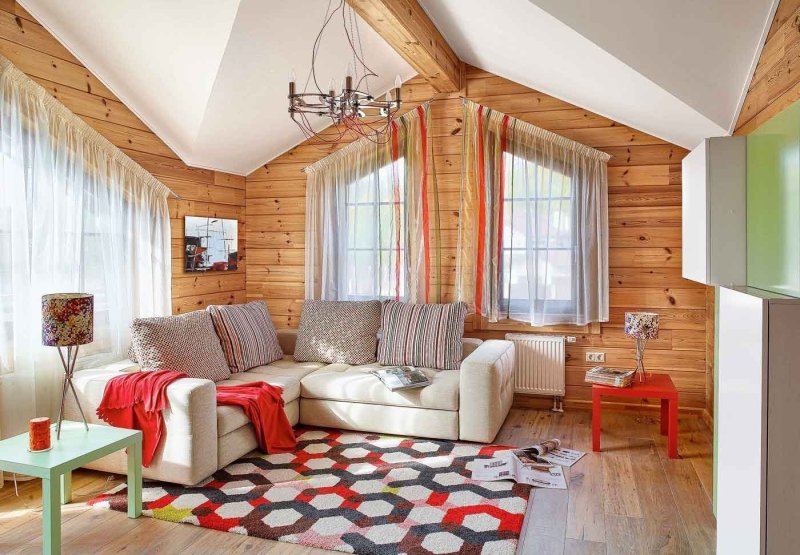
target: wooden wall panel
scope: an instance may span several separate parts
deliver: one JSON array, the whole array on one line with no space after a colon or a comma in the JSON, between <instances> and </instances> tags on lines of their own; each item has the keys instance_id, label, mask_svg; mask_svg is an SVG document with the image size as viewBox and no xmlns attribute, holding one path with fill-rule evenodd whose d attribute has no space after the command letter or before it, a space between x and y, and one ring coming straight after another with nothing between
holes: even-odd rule
<instances>
[{"instance_id":1,"label":"wooden wall panel","mask_svg":"<svg viewBox=\"0 0 800 555\"><path fill-rule=\"evenodd\" d=\"M800 98L800 0L781 0L774 17L737 121L735 134L744 136Z\"/></svg>"},{"instance_id":2,"label":"wooden wall panel","mask_svg":"<svg viewBox=\"0 0 800 555\"><path fill-rule=\"evenodd\" d=\"M633 366L634 344L622 331L625 310L651 310L662 314L662 333L648 348L646 362L651 370L669 372L680 389L683 408L704 409L707 395L706 332L706 287L681 279L681 161L687 150L477 68L467 68L465 89L456 94L436 94L420 77L403 84L406 109L432 98L431 139L440 197L443 253L441 282L448 300L452 300L462 163L461 149L463 110L459 94L518 118L598 148L613 155L609 165L611 321L601 325L560 328L558 332L576 336L576 342L567 345L567 404L584 404L590 399L590 389L583 381L583 373L593 365L584 362L587 350L603 350L610 365ZM297 327L302 308L304 239L302 224L305 207L305 167L336 149L308 140L247 177L246 197L249 262L247 277L247 299L265 299L278 326ZM541 331L516 323L486 324L470 316L467 335L485 338L503 337L506 330Z\"/></svg>"},{"instance_id":3,"label":"wooden wall panel","mask_svg":"<svg viewBox=\"0 0 800 555\"><path fill-rule=\"evenodd\" d=\"M172 266L173 270L172 303L174 313L181 313L215 304L243 302L245 298L245 177L188 167L132 112L121 102L20 5L10 0L3 0L0 4L0 52L71 110L180 196L183 200L169 199L172 230ZM241 262L239 271L223 274L193 275L184 273L182 263L183 241L183 216L190 215L235 218L240 221L239 248Z\"/></svg>"}]
</instances>

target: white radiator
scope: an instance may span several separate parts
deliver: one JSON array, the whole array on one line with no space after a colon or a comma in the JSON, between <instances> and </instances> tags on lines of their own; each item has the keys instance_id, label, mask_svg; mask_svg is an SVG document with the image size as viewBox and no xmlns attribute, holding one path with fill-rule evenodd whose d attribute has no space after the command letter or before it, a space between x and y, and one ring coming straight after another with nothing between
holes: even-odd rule
<instances>
[{"instance_id":1,"label":"white radiator","mask_svg":"<svg viewBox=\"0 0 800 555\"><path fill-rule=\"evenodd\" d=\"M551 395L558 397L563 397L565 393L565 336L560 336L508 333L506 339L514 342L516 355L515 366L515 392L528 394Z\"/></svg>"}]
</instances>

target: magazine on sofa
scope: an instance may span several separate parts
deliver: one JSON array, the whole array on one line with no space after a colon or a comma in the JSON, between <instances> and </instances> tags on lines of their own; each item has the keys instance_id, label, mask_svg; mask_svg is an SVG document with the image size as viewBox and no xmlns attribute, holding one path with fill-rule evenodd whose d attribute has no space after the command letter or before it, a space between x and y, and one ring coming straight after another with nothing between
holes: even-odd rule
<instances>
[{"instance_id":1,"label":"magazine on sofa","mask_svg":"<svg viewBox=\"0 0 800 555\"><path fill-rule=\"evenodd\" d=\"M431 384L430 380L427 377L422 371L410 366L396 366L392 367L383 367L370 371L379 378L387 388L393 391L424 387Z\"/></svg>"},{"instance_id":2,"label":"magazine on sofa","mask_svg":"<svg viewBox=\"0 0 800 555\"><path fill-rule=\"evenodd\" d=\"M517 482L548 489L568 489L562 467L548 463L524 462L511 451L495 458L474 460L471 464L472 472L471 479L479 481L493 481L510 479Z\"/></svg>"}]
</instances>

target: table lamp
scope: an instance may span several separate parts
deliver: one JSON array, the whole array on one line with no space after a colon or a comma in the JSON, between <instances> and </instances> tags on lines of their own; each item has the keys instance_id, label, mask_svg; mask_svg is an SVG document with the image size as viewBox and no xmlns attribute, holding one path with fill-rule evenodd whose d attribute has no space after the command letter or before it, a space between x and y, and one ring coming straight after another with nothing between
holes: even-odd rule
<instances>
[{"instance_id":1,"label":"table lamp","mask_svg":"<svg viewBox=\"0 0 800 555\"><path fill-rule=\"evenodd\" d=\"M659 315L656 313L644 312L626 312L624 330L625 334L636 340L636 359L637 363L636 370L640 382L646 382L646 377L643 360L646 343L650 339L655 339L658 337L659 321Z\"/></svg>"},{"instance_id":2,"label":"table lamp","mask_svg":"<svg viewBox=\"0 0 800 555\"><path fill-rule=\"evenodd\" d=\"M67 389L71 389L87 432L88 425L72 381L79 346L93 342L93 295L80 293L57 293L42 296L42 344L48 346L57 346L65 374L62 391L59 415L57 427L57 439L60 439L60 435ZM61 348L66 346L66 358Z\"/></svg>"}]
</instances>

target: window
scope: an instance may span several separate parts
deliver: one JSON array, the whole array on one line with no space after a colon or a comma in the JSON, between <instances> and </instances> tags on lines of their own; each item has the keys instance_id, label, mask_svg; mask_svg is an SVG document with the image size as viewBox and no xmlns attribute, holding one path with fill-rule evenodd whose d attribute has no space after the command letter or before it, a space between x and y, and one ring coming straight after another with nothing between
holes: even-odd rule
<instances>
[{"instance_id":1,"label":"window","mask_svg":"<svg viewBox=\"0 0 800 555\"><path fill-rule=\"evenodd\" d=\"M560 314L566 322L575 314L576 291L576 226L575 189L569 176L508 152L503 152L505 186L503 199L502 258L500 272L499 297L501 313L508 318L530 320L532 314L545 312L557 319Z\"/></svg>"},{"instance_id":2,"label":"window","mask_svg":"<svg viewBox=\"0 0 800 555\"><path fill-rule=\"evenodd\" d=\"M395 163L387 165L346 185L345 216L346 225L339 231L347 230L344 242L347 262L343 269L345 299L354 300L385 299L399 296L402 300L407 294L406 256L404 162L402 158Z\"/></svg>"}]
</instances>

